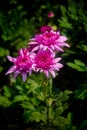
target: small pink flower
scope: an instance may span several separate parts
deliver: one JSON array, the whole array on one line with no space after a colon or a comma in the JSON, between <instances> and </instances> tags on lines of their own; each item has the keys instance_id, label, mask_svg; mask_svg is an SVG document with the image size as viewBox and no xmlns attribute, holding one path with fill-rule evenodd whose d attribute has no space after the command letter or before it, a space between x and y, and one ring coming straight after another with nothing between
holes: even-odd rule
<instances>
[{"instance_id":1,"label":"small pink flower","mask_svg":"<svg viewBox=\"0 0 87 130\"><path fill-rule=\"evenodd\" d=\"M51 10L50 13L49 11L47 15L48 17L49 18L53 18L54 16L54 14Z\"/></svg>"},{"instance_id":2,"label":"small pink flower","mask_svg":"<svg viewBox=\"0 0 87 130\"><path fill-rule=\"evenodd\" d=\"M57 63L61 60L60 56L59 58L55 58L55 54L52 52L48 50L45 50L45 52L42 48L41 51L40 49L36 55L34 61L35 59L36 71L36 72L41 71L39 72L43 72L46 76L47 77L49 78L50 77L50 73L54 78L56 76L55 71L59 71L61 67L62 69L63 65L61 63Z\"/></svg>"},{"instance_id":3,"label":"small pink flower","mask_svg":"<svg viewBox=\"0 0 87 130\"><path fill-rule=\"evenodd\" d=\"M34 50L42 49L46 50L47 49L54 51L59 51L63 52L63 47L66 46L64 47L68 47L70 46L66 43L65 43L67 39L67 37L65 36L61 36L59 30L58 32L51 30L50 31L46 31L43 33L35 35L35 37L31 39L30 43L28 44L32 45L36 45L36 48L35 46ZM33 51L33 49L31 50Z\"/></svg>"},{"instance_id":4,"label":"small pink flower","mask_svg":"<svg viewBox=\"0 0 87 130\"><path fill-rule=\"evenodd\" d=\"M13 62L14 65L10 67L11 68L7 71L6 75L12 73L14 73L14 77L16 77L20 74L22 74L22 78L25 83L27 76L27 72L30 76L32 72L32 71L34 68L33 59L34 55L29 53L27 50L28 49L20 49L18 53L18 56L16 58L10 57L12 56L7 56L8 60L12 62Z\"/></svg>"},{"instance_id":5,"label":"small pink flower","mask_svg":"<svg viewBox=\"0 0 87 130\"><path fill-rule=\"evenodd\" d=\"M48 26L43 26L40 28L40 32L45 33L43 32L48 31L48 33L51 29L52 31L52 27Z\"/></svg>"}]
</instances>

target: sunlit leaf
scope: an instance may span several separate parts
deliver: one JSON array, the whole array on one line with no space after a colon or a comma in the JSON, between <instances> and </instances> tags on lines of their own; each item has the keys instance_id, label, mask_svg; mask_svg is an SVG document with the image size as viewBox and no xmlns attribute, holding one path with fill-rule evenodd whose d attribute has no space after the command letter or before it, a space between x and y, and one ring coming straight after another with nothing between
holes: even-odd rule
<instances>
[{"instance_id":1,"label":"sunlit leaf","mask_svg":"<svg viewBox=\"0 0 87 130\"><path fill-rule=\"evenodd\" d=\"M9 107L11 104L11 102L7 97L3 96L0 95L0 106L7 107Z\"/></svg>"}]
</instances>

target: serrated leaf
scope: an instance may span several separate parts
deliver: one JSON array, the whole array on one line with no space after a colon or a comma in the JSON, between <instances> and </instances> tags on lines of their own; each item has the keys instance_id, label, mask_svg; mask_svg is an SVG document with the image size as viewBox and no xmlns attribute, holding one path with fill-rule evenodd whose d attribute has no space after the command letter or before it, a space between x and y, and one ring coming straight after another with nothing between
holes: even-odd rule
<instances>
[{"instance_id":1,"label":"serrated leaf","mask_svg":"<svg viewBox=\"0 0 87 130\"><path fill-rule=\"evenodd\" d=\"M16 89L19 91L23 91L23 87L22 89L21 85L16 85Z\"/></svg>"},{"instance_id":2,"label":"serrated leaf","mask_svg":"<svg viewBox=\"0 0 87 130\"><path fill-rule=\"evenodd\" d=\"M57 116L61 114L62 114L63 110L63 107L59 107L55 109L55 113Z\"/></svg>"},{"instance_id":3,"label":"serrated leaf","mask_svg":"<svg viewBox=\"0 0 87 130\"><path fill-rule=\"evenodd\" d=\"M16 95L14 98L13 102L20 102L25 101L30 99L25 95Z\"/></svg>"},{"instance_id":4,"label":"serrated leaf","mask_svg":"<svg viewBox=\"0 0 87 130\"><path fill-rule=\"evenodd\" d=\"M27 81L27 83L30 87L29 88L29 92L34 92L36 89L37 88L39 87L38 83L34 80L30 79Z\"/></svg>"},{"instance_id":5,"label":"serrated leaf","mask_svg":"<svg viewBox=\"0 0 87 130\"><path fill-rule=\"evenodd\" d=\"M34 106L39 106L37 105L41 102L35 97L34 97L30 99L32 100L31 101Z\"/></svg>"},{"instance_id":6,"label":"serrated leaf","mask_svg":"<svg viewBox=\"0 0 87 130\"><path fill-rule=\"evenodd\" d=\"M9 51L1 47L0 48L0 57L2 57L6 55L9 55Z\"/></svg>"},{"instance_id":7,"label":"serrated leaf","mask_svg":"<svg viewBox=\"0 0 87 130\"><path fill-rule=\"evenodd\" d=\"M82 99L82 100L87 98L87 88L86 87L82 87L84 88L81 88L77 90L75 90L74 97L77 99Z\"/></svg>"},{"instance_id":8,"label":"serrated leaf","mask_svg":"<svg viewBox=\"0 0 87 130\"><path fill-rule=\"evenodd\" d=\"M67 17L61 17L63 18L59 19L58 20L60 27L66 28L70 28L71 29L72 28L72 24L68 22L68 21Z\"/></svg>"},{"instance_id":9,"label":"serrated leaf","mask_svg":"<svg viewBox=\"0 0 87 130\"><path fill-rule=\"evenodd\" d=\"M81 44L77 46L79 47L79 48L84 51L87 52L87 45L83 44Z\"/></svg>"},{"instance_id":10,"label":"serrated leaf","mask_svg":"<svg viewBox=\"0 0 87 130\"><path fill-rule=\"evenodd\" d=\"M0 66L0 72L2 72L3 68L4 67Z\"/></svg>"},{"instance_id":11,"label":"serrated leaf","mask_svg":"<svg viewBox=\"0 0 87 130\"><path fill-rule=\"evenodd\" d=\"M65 6L61 5L60 8L63 15L66 13L66 9Z\"/></svg>"},{"instance_id":12,"label":"serrated leaf","mask_svg":"<svg viewBox=\"0 0 87 130\"><path fill-rule=\"evenodd\" d=\"M80 126L79 129L80 130L86 130L87 126L87 120L86 119L84 120L83 121Z\"/></svg>"},{"instance_id":13,"label":"serrated leaf","mask_svg":"<svg viewBox=\"0 0 87 130\"><path fill-rule=\"evenodd\" d=\"M4 95L9 98L10 96L11 98L12 92L11 94L11 89L9 87L5 86L3 87L4 91Z\"/></svg>"},{"instance_id":14,"label":"serrated leaf","mask_svg":"<svg viewBox=\"0 0 87 130\"><path fill-rule=\"evenodd\" d=\"M87 68L84 63L79 62L75 64L76 63L68 62L67 65L72 68L82 72L87 72ZM79 64L81 65L76 65Z\"/></svg>"},{"instance_id":15,"label":"serrated leaf","mask_svg":"<svg viewBox=\"0 0 87 130\"><path fill-rule=\"evenodd\" d=\"M36 111L32 112L32 120L34 121L35 119L36 122L40 122L41 118L41 115L39 111Z\"/></svg>"},{"instance_id":16,"label":"serrated leaf","mask_svg":"<svg viewBox=\"0 0 87 130\"><path fill-rule=\"evenodd\" d=\"M85 65L82 61L75 59L74 62L75 64L81 66L85 66Z\"/></svg>"},{"instance_id":17,"label":"serrated leaf","mask_svg":"<svg viewBox=\"0 0 87 130\"><path fill-rule=\"evenodd\" d=\"M35 107L33 106L34 105L29 102L25 102L20 105L25 109L35 110Z\"/></svg>"},{"instance_id":18,"label":"serrated leaf","mask_svg":"<svg viewBox=\"0 0 87 130\"><path fill-rule=\"evenodd\" d=\"M67 117L68 119L69 124L71 124L73 117L72 113L70 112L69 112Z\"/></svg>"},{"instance_id":19,"label":"serrated leaf","mask_svg":"<svg viewBox=\"0 0 87 130\"><path fill-rule=\"evenodd\" d=\"M67 127L66 126L68 123L68 119L62 116L57 116L57 114L54 120L53 119L53 123L56 127L57 125L60 130L65 130L63 129Z\"/></svg>"},{"instance_id":20,"label":"serrated leaf","mask_svg":"<svg viewBox=\"0 0 87 130\"><path fill-rule=\"evenodd\" d=\"M45 97L45 96L41 91L38 96L37 94L37 98L42 101L44 101Z\"/></svg>"},{"instance_id":21,"label":"serrated leaf","mask_svg":"<svg viewBox=\"0 0 87 130\"><path fill-rule=\"evenodd\" d=\"M63 102L67 101L69 99L69 95L73 93L73 92L69 90L65 90L63 93Z\"/></svg>"},{"instance_id":22,"label":"serrated leaf","mask_svg":"<svg viewBox=\"0 0 87 130\"><path fill-rule=\"evenodd\" d=\"M7 107L9 107L11 104L11 102L7 97L3 96L0 95L0 106Z\"/></svg>"}]
</instances>

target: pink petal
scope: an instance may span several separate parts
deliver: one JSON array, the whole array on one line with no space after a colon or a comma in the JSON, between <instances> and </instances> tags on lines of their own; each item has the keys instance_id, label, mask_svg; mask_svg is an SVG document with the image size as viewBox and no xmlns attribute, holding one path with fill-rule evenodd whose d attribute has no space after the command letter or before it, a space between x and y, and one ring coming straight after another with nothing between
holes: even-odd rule
<instances>
[{"instance_id":1,"label":"pink petal","mask_svg":"<svg viewBox=\"0 0 87 130\"><path fill-rule=\"evenodd\" d=\"M50 76L48 71L44 71L45 74L48 79Z\"/></svg>"},{"instance_id":2,"label":"pink petal","mask_svg":"<svg viewBox=\"0 0 87 130\"><path fill-rule=\"evenodd\" d=\"M14 66L10 67L10 68L5 75L12 73L16 70L16 66Z\"/></svg>"},{"instance_id":3,"label":"pink petal","mask_svg":"<svg viewBox=\"0 0 87 130\"><path fill-rule=\"evenodd\" d=\"M61 59L62 58L56 58L52 61L55 63L59 62Z\"/></svg>"},{"instance_id":4,"label":"pink petal","mask_svg":"<svg viewBox=\"0 0 87 130\"><path fill-rule=\"evenodd\" d=\"M64 50L58 46L56 47L57 51L64 52Z\"/></svg>"},{"instance_id":5,"label":"pink petal","mask_svg":"<svg viewBox=\"0 0 87 130\"><path fill-rule=\"evenodd\" d=\"M57 35L61 36L60 35L60 31L57 31Z\"/></svg>"},{"instance_id":6,"label":"pink petal","mask_svg":"<svg viewBox=\"0 0 87 130\"><path fill-rule=\"evenodd\" d=\"M60 36L58 40L58 41L63 42L67 40L67 37L65 36Z\"/></svg>"},{"instance_id":7,"label":"pink petal","mask_svg":"<svg viewBox=\"0 0 87 130\"><path fill-rule=\"evenodd\" d=\"M54 71L53 70L49 70L53 77L55 78L55 76L56 76Z\"/></svg>"},{"instance_id":8,"label":"pink petal","mask_svg":"<svg viewBox=\"0 0 87 130\"><path fill-rule=\"evenodd\" d=\"M16 71L14 74L14 78L16 78L20 73L20 71Z\"/></svg>"},{"instance_id":9,"label":"pink petal","mask_svg":"<svg viewBox=\"0 0 87 130\"><path fill-rule=\"evenodd\" d=\"M24 54L23 49L19 49L21 50L19 52L22 57L24 57Z\"/></svg>"},{"instance_id":10,"label":"pink petal","mask_svg":"<svg viewBox=\"0 0 87 130\"><path fill-rule=\"evenodd\" d=\"M12 62L13 62L17 59L10 56L7 56L7 59Z\"/></svg>"},{"instance_id":11,"label":"pink petal","mask_svg":"<svg viewBox=\"0 0 87 130\"><path fill-rule=\"evenodd\" d=\"M54 51L54 46L52 45L51 46L51 47Z\"/></svg>"},{"instance_id":12,"label":"pink petal","mask_svg":"<svg viewBox=\"0 0 87 130\"><path fill-rule=\"evenodd\" d=\"M23 72L22 74L22 78L23 82L25 82L27 78L27 74Z\"/></svg>"},{"instance_id":13,"label":"pink petal","mask_svg":"<svg viewBox=\"0 0 87 130\"><path fill-rule=\"evenodd\" d=\"M63 45L69 48L70 48L70 45L66 43L63 43Z\"/></svg>"},{"instance_id":14,"label":"pink petal","mask_svg":"<svg viewBox=\"0 0 87 130\"><path fill-rule=\"evenodd\" d=\"M62 68L64 66L60 63L58 63L56 64L58 68Z\"/></svg>"},{"instance_id":15,"label":"pink petal","mask_svg":"<svg viewBox=\"0 0 87 130\"><path fill-rule=\"evenodd\" d=\"M37 51L39 48L39 46L37 46L33 48L31 52Z\"/></svg>"},{"instance_id":16,"label":"pink petal","mask_svg":"<svg viewBox=\"0 0 87 130\"><path fill-rule=\"evenodd\" d=\"M27 44L32 45L39 44L36 42L30 42ZM34 38L33 40L35 40ZM32 40L32 39L31 38L31 40Z\"/></svg>"}]
</instances>

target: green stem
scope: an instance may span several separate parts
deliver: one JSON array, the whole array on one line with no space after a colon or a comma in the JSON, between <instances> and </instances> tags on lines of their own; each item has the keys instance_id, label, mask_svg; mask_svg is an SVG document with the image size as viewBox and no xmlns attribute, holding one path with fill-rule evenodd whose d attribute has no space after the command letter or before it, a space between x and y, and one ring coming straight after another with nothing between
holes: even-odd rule
<instances>
[{"instance_id":1,"label":"green stem","mask_svg":"<svg viewBox=\"0 0 87 130\"><path fill-rule=\"evenodd\" d=\"M49 103L49 98L51 97L52 91L52 81L50 80L49 82L48 78L45 83L45 98L47 110L47 125L49 130L50 130L50 109L51 105Z\"/></svg>"},{"instance_id":2,"label":"green stem","mask_svg":"<svg viewBox=\"0 0 87 130\"><path fill-rule=\"evenodd\" d=\"M48 90L47 86L48 87L47 85L46 87L46 100L47 112L47 125L49 129L50 125L50 121L49 112L49 108L48 99L49 97L47 89Z\"/></svg>"},{"instance_id":3,"label":"green stem","mask_svg":"<svg viewBox=\"0 0 87 130\"><path fill-rule=\"evenodd\" d=\"M52 106L51 105L49 100L52 95L52 79L47 79L43 74L42 77L42 82L43 90L45 97L45 102L47 110L46 114L47 118L47 124L48 130L50 130L51 125L50 122L50 110Z\"/></svg>"}]
</instances>

